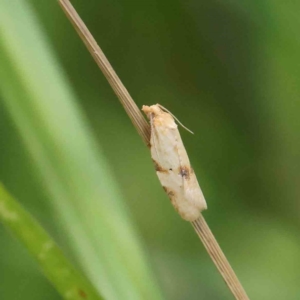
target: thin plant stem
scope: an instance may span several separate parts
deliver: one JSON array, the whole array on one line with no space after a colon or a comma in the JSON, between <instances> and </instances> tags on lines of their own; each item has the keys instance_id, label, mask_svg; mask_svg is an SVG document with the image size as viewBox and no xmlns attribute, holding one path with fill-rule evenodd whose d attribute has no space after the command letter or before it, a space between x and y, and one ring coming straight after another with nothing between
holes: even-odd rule
<instances>
[{"instance_id":1,"label":"thin plant stem","mask_svg":"<svg viewBox=\"0 0 300 300\"><path fill-rule=\"evenodd\" d=\"M192 222L191 223L200 239L204 245L204 246L217 268L220 273L225 281L228 287L237 300L245 300L249 299L243 287L239 281L236 275L220 247L204 218L202 214L198 219Z\"/></svg>"},{"instance_id":2,"label":"thin plant stem","mask_svg":"<svg viewBox=\"0 0 300 300\"><path fill-rule=\"evenodd\" d=\"M147 146L149 146L150 136L150 127L149 125L143 116L140 109L139 109L127 90L114 70L103 52L90 32L70 2L71 1L63 0L59 0L59 3L76 30L92 56L108 81L110 85L116 94L128 115L140 135Z\"/></svg>"},{"instance_id":3,"label":"thin plant stem","mask_svg":"<svg viewBox=\"0 0 300 300\"><path fill-rule=\"evenodd\" d=\"M58 0L67 17L68 17L92 56L101 70L116 94L138 132L147 146L150 144L150 127L143 116L141 112L114 70L101 49L84 23L72 5L69 0ZM247 300L249 299L245 291L221 249L202 215L199 218L191 223L204 246L226 283L236 300Z\"/></svg>"}]
</instances>

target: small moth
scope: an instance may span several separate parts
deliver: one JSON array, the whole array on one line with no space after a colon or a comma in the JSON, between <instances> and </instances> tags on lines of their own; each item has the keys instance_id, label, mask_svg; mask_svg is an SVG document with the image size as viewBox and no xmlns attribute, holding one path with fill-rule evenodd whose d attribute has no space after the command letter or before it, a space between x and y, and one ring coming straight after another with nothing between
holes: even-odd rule
<instances>
[{"instance_id":1,"label":"small moth","mask_svg":"<svg viewBox=\"0 0 300 300\"><path fill-rule=\"evenodd\" d=\"M158 104L150 106L143 106L142 110L147 116L151 125L151 139L150 137L151 156L154 163L157 175L173 206L184 220L193 221L199 217L201 211L206 209L207 205L193 169L192 168L178 129L172 114ZM183 126L177 119L176 120Z\"/></svg>"}]
</instances>

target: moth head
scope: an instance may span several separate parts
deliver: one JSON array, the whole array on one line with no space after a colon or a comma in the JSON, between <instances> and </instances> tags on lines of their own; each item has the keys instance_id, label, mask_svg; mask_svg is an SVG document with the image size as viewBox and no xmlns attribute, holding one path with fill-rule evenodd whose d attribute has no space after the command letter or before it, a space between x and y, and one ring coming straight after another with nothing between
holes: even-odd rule
<instances>
[{"instance_id":1,"label":"moth head","mask_svg":"<svg viewBox=\"0 0 300 300\"><path fill-rule=\"evenodd\" d=\"M161 114L163 112L161 108L156 104L157 105L153 105L149 106L143 105L142 110L146 115L149 118L147 119L151 119L151 116L154 117Z\"/></svg>"},{"instance_id":2,"label":"moth head","mask_svg":"<svg viewBox=\"0 0 300 300\"><path fill-rule=\"evenodd\" d=\"M143 105L142 110L150 121L152 123L155 119L156 125L162 125L171 127L176 128L177 126L175 123L174 119L185 129L191 133L193 134L193 132L183 125L171 112L161 105L159 104L149 106Z\"/></svg>"}]
</instances>

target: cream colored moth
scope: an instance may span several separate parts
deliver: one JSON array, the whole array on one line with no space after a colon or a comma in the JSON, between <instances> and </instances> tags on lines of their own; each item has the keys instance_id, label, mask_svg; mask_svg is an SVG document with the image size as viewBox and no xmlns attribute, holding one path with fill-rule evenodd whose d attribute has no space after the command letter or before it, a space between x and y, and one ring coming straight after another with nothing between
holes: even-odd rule
<instances>
[{"instance_id":1,"label":"cream colored moth","mask_svg":"<svg viewBox=\"0 0 300 300\"><path fill-rule=\"evenodd\" d=\"M151 127L151 133L150 144L151 156L154 163L157 175L173 206L184 220L193 221L197 219L200 215L201 211L207 208L206 202L194 172L192 168L178 129L172 114L158 104L150 106L143 106L142 109L149 119Z\"/></svg>"}]
</instances>

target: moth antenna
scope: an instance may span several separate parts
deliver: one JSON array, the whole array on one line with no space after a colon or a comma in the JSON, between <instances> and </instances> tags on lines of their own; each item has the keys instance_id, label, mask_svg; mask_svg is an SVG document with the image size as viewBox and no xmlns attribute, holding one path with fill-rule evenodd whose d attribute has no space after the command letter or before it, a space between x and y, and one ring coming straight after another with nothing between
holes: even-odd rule
<instances>
[{"instance_id":1,"label":"moth antenna","mask_svg":"<svg viewBox=\"0 0 300 300\"><path fill-rule=\"evenodd\" d=\"M192 134L194 134L194 133L180 122L176 116L167 109L161 105L159 104L157 104L161 109L169 113L178 123L180 125L186 130Z\"/></svg>"}]
</instances>

